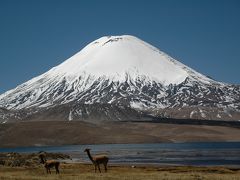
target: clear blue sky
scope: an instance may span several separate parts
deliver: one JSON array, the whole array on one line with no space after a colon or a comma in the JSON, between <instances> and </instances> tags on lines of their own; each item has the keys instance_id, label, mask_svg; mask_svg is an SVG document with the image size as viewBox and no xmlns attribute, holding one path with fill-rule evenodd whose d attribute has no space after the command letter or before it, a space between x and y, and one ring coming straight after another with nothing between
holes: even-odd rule
<instances>
[{"instance_id":1,"label":"clear blue sky","mask_svg":"<svg viewBox=\"0 0 240 180\"><path fill-rule=\"evenodd\" d=\"M231 83L240 84L240 1L235 0L150 0L66 0L0 0L0 94L46 71L52 67L59 64L80 50L88 43L102 36L109 35L115 35L130 34L138 37L157 47L183 63L204 74L210 76L219 81Z\"/></svg>"}]
</instances>

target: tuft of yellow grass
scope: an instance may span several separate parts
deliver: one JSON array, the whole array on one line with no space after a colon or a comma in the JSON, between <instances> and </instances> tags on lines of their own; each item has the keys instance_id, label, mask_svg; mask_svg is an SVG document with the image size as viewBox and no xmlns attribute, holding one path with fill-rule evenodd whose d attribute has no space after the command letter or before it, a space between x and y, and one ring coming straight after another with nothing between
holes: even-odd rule
<instances>
[{"instance_id":1,"label":"tuft of yellow grass","mask_svg":"<svg viewBox=\"0 0 240 180\"><path fill-rule=\"evenodd\" d=\"M225 167L190 167L186 166L172 167L165 167L143 166L138 166L133 168L130 166L110 166L108 173L94 173L94 166L87 164L61 164L60 171L59 175L55 174L55 170L52 168L52 174L46 174L45 169L42 167L28 168L30 167L8 167L0 166L0 180L46 180L44 179L53 180L61 179L64 180L79 180L77 179L86 180L90 180L94 179L103 180L162 180L160 179L169 180L177 180L181 179L194 180L200 180L204 179L215 180L240 180L240 169L233 169Z\"/></svg>"}]
</instances>

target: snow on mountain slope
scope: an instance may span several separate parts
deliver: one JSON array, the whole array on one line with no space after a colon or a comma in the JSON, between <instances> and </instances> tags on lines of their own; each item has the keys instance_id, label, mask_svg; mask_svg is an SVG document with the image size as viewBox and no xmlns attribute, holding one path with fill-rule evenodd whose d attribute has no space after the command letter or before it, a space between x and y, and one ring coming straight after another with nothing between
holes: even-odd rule
<instances>
[{"instance_id":1,"label":"snow on mountain slope","mask_svg":"<svg viewBox=\"0 0 240 180\"><path fill-rule=\"evenodd\" d=\"M113 36L103 37L89 44L78 53L68 59L61 64L51 69L47 72L26 82L12 90L8 91L0 96L0 106L5 108L14 110L34 108L49 108L64 104L91 104L98 103L129 107L136 109L145 110L151 108L179 107L195 105L198 101L200 106L229 107L239 109L239 87L225 84L217 82L197 72L174 59L147 43L135 37L127 35L121 36ZM71 110L71 116L75 114ZM232 87L232 91L227 90Z\"/></svg>"},{"instance_id":2,"label":"snow on mountain slope","mask_svg":"<svg viewBox=\"0 0 240 180\"><path fill-rule=\"evenodd\" d=\"M134 79L142 75L161 83L166 84L174 83L175 84L182 82L188 75L181 67L176 65L172 62L167 59L164 54L160 54L159 51L155 50L141 40L131 36L122 36L118 37L104 37L97 40L87 46L81 51L57 67L52 70L51 73L56 74L63 74L69 78L73 77L80 77L83 73L92 75L98 78L99 77L104 76L111 80L116 81L124 82L127 74Z\"/></svg>"}]
</instances>

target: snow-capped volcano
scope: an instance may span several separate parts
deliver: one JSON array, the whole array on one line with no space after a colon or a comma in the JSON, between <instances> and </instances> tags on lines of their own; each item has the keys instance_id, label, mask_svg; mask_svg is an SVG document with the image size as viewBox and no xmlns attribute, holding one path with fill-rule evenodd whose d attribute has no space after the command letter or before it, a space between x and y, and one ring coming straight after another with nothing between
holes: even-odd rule
<instances>
[{"instance_id":1,"label":"snow-capped volcano","mask_svg":"<svg viewBox=\"0 0 240 180\"><path fill-rule=\"evenodd\" d=\"M59 106L67 106L69 115L68 120L83 117L84 113L88 116L91 110L90 105L102 105L104 113L108 112L108 117L112 108L118 108L113 117L121 120L121 116L117 117L120 112L119 108L136 111L147 112L153 114L157 114L164 109L169 108L189 108L188 116L195 117L193 116L200 113L205 119L207 112L201 107L222 108L222 112L217 112L216 117L222 117L227 108L236 111L240 111L240 90L239 86L229 85L215 81L201 74L186 66L149 44L133 36L125 35L122 36L110 36L100 38L89 44L82 50L59 65L51 69L47 72L26 82L12 90L8 91L0 96L0 106L10 110L26 110L33 109L37 112L42 111L43 113L44 109L55 108ZM228 111L228 116L233 116ZM199 109L193 108L193 105Z\"/></svg>"}]
</instances>

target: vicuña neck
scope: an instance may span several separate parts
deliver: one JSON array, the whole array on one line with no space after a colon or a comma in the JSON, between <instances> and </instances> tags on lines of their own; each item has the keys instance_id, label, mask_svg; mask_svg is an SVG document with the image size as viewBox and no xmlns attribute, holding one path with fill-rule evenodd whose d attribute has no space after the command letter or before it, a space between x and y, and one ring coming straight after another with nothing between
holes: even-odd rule
<instances>
[{"instance_id":1,"label":"vicu\u00f1a neck","mask_svg":"<svg viewBox=\"0 0 240 180\"><path fill-rule=\"evenodd\" d=\"M90 160L93 162L93 159L90 153L90 151L87 151L87 154Z\"/></svg>"},{"instance_id":2,"label":"vicu\u00f1a neck","mask_svg":"<svg viewBox=\"0 0 240 180\"><path fill-rule=\"evenodd\" d=\"M46 161L43 156L43 155L38 156L40 157L41 161L41 162L43 165Z\"/></svg>"}]
</instances>

